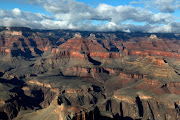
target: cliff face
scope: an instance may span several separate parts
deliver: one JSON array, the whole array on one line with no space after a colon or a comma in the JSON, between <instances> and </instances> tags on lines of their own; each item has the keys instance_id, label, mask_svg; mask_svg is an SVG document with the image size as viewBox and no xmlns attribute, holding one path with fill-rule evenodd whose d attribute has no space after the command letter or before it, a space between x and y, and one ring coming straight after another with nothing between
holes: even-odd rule
<instances>
[{"instance_id":1,"label":"cliff face","mask_svg":"<svg viewBox=\"0 0 180 120\"><path fill-rule=\"evenodd\" d=\"M39 30L31 30L27 28L2 28L0 34L0 96L0 119L6 120L7 119L27 120L38 119L38 120L47 118L56 120L63 119L91 120L118 119L155 119L153 120L165 119L169 120L176 119L180 119L179 105L180 91L180 38L174 34L155 34L131 33L125 33L119 32L111 33L85 32L58 30L43 31Z\"/></svg>"}]
</instances>

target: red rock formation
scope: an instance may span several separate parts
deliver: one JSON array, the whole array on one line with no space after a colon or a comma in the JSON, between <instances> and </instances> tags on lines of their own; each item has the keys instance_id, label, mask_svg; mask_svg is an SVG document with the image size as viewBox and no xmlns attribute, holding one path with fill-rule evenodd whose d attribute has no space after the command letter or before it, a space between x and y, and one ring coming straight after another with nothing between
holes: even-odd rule
<instances>
[{"instance_id":1,"label":"red rock formation","mask_svg":"<svg viewBox=\"0 0 180 120\"><path fill-rule=\"evenodd\" d=\"M167 87L171 93L178 94L180 94L180 83L178 82L175 82L167 84Z\"/></svg>"},{"instance_id":2,"label":"red rock formation","mask_svg":"<svg viewBox=\"0 0 180 120\"><path fill-rule=\"evenodd\" d=\"M146 56L149 54L146 52L134 50L130 50L132 51L129 51L129 55L133 55Z\"/></svg>"},{"instance_id":3,"label":"red rock formation","mask_svg":"<svg viewBox=\"0 0 180 120\"><path fill-rule=\"evenodd\" d=\"M11 50L5 47L1 47L0 49L0 53L3 54L10 54L11 52Z\"/></svg>"},{"instance_id":4,"label":"red rock formation","mask_svg":"<svg viewBox=\"0 0 180 120\"><path fill-rule=\"evenodd\" d=\"M100 45L97 41L93 40L87 40L81 37L74 37L74 38L67 40L68 41L58 47L60 50L65 50L69 51L69 50L73 51L86 52L84 53L96 51L102 52L100 51L105 52L106 52L106 51L101 44Z\"/></svg>"},{"instance_id":5,"label":"red rock formation","mask_svg":"<svg viewBox=\"0 0 180 120\"><path fill-rule=\"evenodd\" d=\"M70 74L70 75L74 76L87 77L91 77L90 73L90 69L89 68L75 67L70 67L72 68L67 68L66 71L68 72L69 70Z\"/></svg>"},{"instance_id":6,"label":"red rock formation","mask_svg":"<svg viewBox=\"0 0 180 120\"><path fill-rule=\"evenodd\" d=\"M90 55L92 58L96 57L103 58L101 59L105 58L109 58L110 57L110 53L102 52L91 52Z\"/></svg>"},{"instance_id":7,"label":"red rock formation","mask_svg":"<svg viewBox=\"0 0 180 120\"><path fill-rule=\"evenodd\" d=\"M119 74L121 70L122 69L116 68L109 68L105 67L104 69L109 72L110 75L119 75Z\"/></svg>"},{"instance_id":8,"label":"red rock formation","mask_svg":"<svg viewBox=\"0 0 180 120\"><path fill-rule=\"evenodd\" d=\"M146 53L147 51L149 55L154 56L158 56L169 57L180 58L180 54L176 53L168 52L158 51L146 50Z\"/></svg>"},{"instance_id":9,"label":"red rock formation","mask_svg":"<svg viewBox=\"0 0 180 120\"><path fill-rule=\"evenodd\" d=\"M156 94L158 95L165 94L169 94L170 92L168 88L164 87L161 87L164 85L157 80L155 80L144 78L143 82L137 85L136 85L135 89L143 89L151 91Z\"/></svg>"}]
</instances>

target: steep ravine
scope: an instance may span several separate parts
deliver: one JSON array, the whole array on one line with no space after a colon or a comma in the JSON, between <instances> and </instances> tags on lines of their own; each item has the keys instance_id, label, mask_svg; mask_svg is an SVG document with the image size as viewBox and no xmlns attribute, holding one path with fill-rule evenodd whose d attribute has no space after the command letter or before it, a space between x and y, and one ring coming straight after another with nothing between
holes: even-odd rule
<instances>
[{"instance_id":1,"label":"steep ravine","mask_svg":"<svg viewBox=\"0 0 180 120\"><path fill-rule=\"evenodd\" d=\"M20 111L25 110L31 109L32 110L41 109L47 107L51 102L53 98L54 100L55 93L51 91L50 90L50 89L43 86L32 85L28 85L23 81L16 78L10 79L12 80L1 79L1 84L3 85L14 86L9 91L5 98L9 98L7 99L1 100L0 109L0 119L5 120L12 119L17 117Z\"/></svg>"}]
</instances>

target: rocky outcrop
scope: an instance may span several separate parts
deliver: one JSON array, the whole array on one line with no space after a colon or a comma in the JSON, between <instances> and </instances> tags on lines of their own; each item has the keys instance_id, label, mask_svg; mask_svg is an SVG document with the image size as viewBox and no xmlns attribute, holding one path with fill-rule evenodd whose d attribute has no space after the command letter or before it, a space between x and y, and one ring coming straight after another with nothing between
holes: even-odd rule
<instances>
[{"instance_id":1,"label":"rocky outcrop","mask_svg":"<svg viewBox=\"0 0 180 120\"><path fill-rule=\"evenodd\" d=\"M39 82L35 81L30 81L28 87L23 81L16 79L18 78L14 78L10 80L3 79L3 81L1 78L1 82L4 86L1 86L0 89L3 90L0 94L3 96L1 96L0 105L0 119L6 120L10 120L13 119L18 116L19 112L23 110L32 109L41 109L46 107L49 106L49 105L54 98L56 93L52 88L52 92L51 89L50 91L49 84L43 84ZM5 84L9 85L7 86L12 86L9 91L5 91L9 89L5 87L4 88ZM1 93L5 92L8 94L3 94Z\"/></svg>"}]
</instances>

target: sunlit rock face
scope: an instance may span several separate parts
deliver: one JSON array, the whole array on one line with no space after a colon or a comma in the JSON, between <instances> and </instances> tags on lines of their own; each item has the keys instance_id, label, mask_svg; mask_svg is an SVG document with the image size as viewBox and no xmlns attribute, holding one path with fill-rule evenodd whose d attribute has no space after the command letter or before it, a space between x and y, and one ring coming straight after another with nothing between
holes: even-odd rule
<instances>
[{"instance_id":1,"label":"sunlit rock face","mask_svg":"<svg viewBox=\"0 0 180 120\"><path fill-rule=\"evenodd\" d=\"M180 119L179 107L180 103L180 39L178 35L174 34L150 34L146 33L102 32L90 32L63 30L32 30L28 28L19 28L2 27L0 30L0 113L0 119L31 120L43 120L47 118L55 120L68 120L72 119L83 120L130 119L152 119L159 120L164 119L171 120Z\"/></svg>"}]
</instances>

